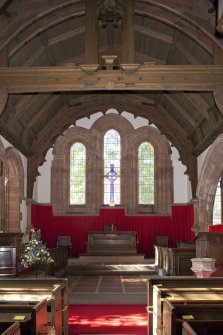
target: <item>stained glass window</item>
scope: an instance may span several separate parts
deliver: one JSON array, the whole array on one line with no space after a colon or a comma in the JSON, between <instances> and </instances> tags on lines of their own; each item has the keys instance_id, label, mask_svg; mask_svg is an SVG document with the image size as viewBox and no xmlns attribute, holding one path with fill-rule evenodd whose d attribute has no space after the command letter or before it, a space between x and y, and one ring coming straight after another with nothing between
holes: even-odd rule
<instances>
[{"instance_id":1,"label":"stained glass window","mask_svg":"<svg viewBox=\"0 0 223 335\"><path fill-rule=\"evenodd\" d=\"M105 133L104 138L104 204L111 205L120 204L120 160L121 154L120 135L115 129L111 129Z\"/></svg>"},{"instance_id":2,"label":"stained glass window","mask_svg":"<svg viewBox=\"0 0 223 335\"><path fill-rule=\"evenodd\" d=\"M154 204L154 149L152 145L148 142L142 142L138 149L138 186L139 184L138 193L138 197L139 204L146 205Z\"/></svg>"},{"instance_id":3,"label":"stained glass window","mask_svg":"<svg viewBox=\"0 0 223 335\"><path fill-rule=\"evenodd\" d=\"M219 181L217 187L215 197L213 211L213 218L212 223L215 224L221 224L222 222L222 196L221 185L221 181Z\"/></svg>"},{"instance_id":4,"label":"stained glass window","mask_svg":"<svg viewBox=\"0 0 223 335\"><path fill-rule=\"evenodd\" d=\"M71 146L70 153L70 204L73 205L84 205L86 201L86 149L84 145L82 143L76 142Z\"/></svg>"}]
</instances>

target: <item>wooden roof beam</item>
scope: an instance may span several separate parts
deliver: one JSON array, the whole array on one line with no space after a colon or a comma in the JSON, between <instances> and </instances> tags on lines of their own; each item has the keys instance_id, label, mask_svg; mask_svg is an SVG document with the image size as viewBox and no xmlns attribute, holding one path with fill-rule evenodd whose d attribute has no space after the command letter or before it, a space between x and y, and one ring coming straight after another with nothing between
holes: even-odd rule
<instances>
[{"instance_id":1,"label":"wooden roof beam","mask_svg":"<svg viewBox=\"0 0 223 335\"><path fill-rule=\"evenodd\" d=\"M20 68L14 67L10 68L6 67L0 67L0 83L7 93L29 93L38 92L93 91L108 91L112 90L117 91L193 91L199 92L206 91L213 91L218 87L223 85L223 65L154 65L122 64L120 70L102 70L98 69L98 65L92 64L70 67L34 67Z\"/></svg>"}]
</instances>

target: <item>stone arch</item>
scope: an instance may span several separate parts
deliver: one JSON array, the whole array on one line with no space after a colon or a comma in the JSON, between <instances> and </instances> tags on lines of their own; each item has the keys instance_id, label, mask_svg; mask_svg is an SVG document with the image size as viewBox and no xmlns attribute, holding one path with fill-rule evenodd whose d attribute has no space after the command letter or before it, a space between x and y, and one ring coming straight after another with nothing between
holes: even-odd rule
<instances>
[{"instance_id":1,"label":"stone arch","mask_svg":"<svg viewBox=\"0 0 223 335\"><path fill-rule=\"evenodd\" d=\"M72 127L64 132L64 135L59 137L55 143L53 153L53 157L51 175L51 200L54 214L66 214L70 213L83 214L88 213L95 214L95 210L92 204L91 193L92 195L92 174L88 172L90 172L92 168L92 157L94 157L94 153L95 149L92 143L89 130L81 127ZM86 198L86 206L70 206L69 201L69 156L70 148L74 142L80 142L84 144L86 148L87 160L87 177L86 184L88 185L87 189Z\"/></svg>"},{"instance_id":2,"label":"stone arch","mask_svg":"<svg viewBox=\"0 0 223 335\"><path fill-rule=\"evenodd\" d=\"M9 232L20 232L20 222L21 216L20 205L22 201L24 194L24 171L22 161L20 156L17 150L13 147L9 147L5 150L6 170L7 183L6 190L6 224L5 229Z\"/></svg>"},{"instance_id":3,"label":"stone arch","mask_svg":"<svg viewBox=\"0 0 223 335\"><path fill-rule=\"evenodd\" d=\"M140 212L146 214L152 213L167 214L171 214L171 207L173 196L173 173L170 155L171 151L169 143L165 137L156 128L149 126L145 126L135 130L131 123L124 117L115 113L109 113L98 118L93 124L90 129L83 128L78 126L71 127L60 136L55 143L53 154L54 158L52 164L51 183L52 187L51 192L51 198L54 214L89 214L93 215L98 214L99 210L103 205L103 177L104 173L103 150L103 144L104 134L110 129L114 129L120 134L121 140L121 205L125 210L127 214L136 214ZM142 140L149 140L156 150L156 161L157 171L155 176L156 190L156 204L152 210L148 206L142 210L137 203L136 183L137 177L137 147ZM69 206L69 152L71 145L76 141L80 141L86 146L87 156L87 175L86 206ZM129 170L131 169L131 178L129 178Z\"/></svg>"},{"instance_id":4,"label":"stone arch","mask_svg":"<svg viewBox=\"0 0 223 335\"><path fill-rule=\"evenodd\" d=\"M161 214L171 214L172 205L173 199L173 170L171 158L171 150L170 145L165 136L161 134L159 130L153 127L149 126L145 126L136 130L132 139L133 157L133 193L132 197L133 201L132 207L134 212L148 213L153 212ZM154 147L155 171L155 202L154 206L140 206L137 204L138 194L138 148L140 144L145 141L149 141Z\"/></svg>"},{"instance_id":5,"label":"stone arch","mask_svg":"<svg viewBox=\"0 0 223 335\"><path fill-rule=\"evenodd\" d=\"M217 137L217 138L213 143L210 148L204 161L199 180L198 182L197 193L196 193L198 201L197 216L198 224L197 222L198 231L208 231L208 226L212 224L212 215L215 195L218 182L223 170L223 163L222 159L223 155L223 133Z\"/></svg>"},{"instance_id":6,"label":"stone arch","mask_svg":"<svg viewBox=\"0 0 223 335\"><path fill-rule=\"evenodd\" d=\"M130 122L124 117L114 113L110 113L98 119L94 124L91 129L91 133L92 137L95 141L96 145L96 164L94 168L94 173L96 180L96 185L100 185L97 191L97 198L98 210L103 204L103 179L100 177L104 174L103 167L104 169L103 154L103 142L105 133L110 129L114 129L119 133L121 140L121 185L120 183L121 191L121 206L125 208L128 214L129 202L132 193L129 194L129 190L131 190L131 180L129 180L127 171L129 164L129 157L131 150L131 140L134 134L134 129Z\"/></svg>"}]
</instances>

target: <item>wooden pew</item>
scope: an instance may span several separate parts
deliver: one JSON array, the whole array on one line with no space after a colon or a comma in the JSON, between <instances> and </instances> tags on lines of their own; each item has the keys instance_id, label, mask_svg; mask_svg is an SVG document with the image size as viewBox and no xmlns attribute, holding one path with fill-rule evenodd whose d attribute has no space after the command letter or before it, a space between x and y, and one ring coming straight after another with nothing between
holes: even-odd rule
<instances>
[{"instance_id":1,"label":"wooden pew","mask_svg":"<svg viewBox=\"0 0 223 335\"><path fill-rule=\"evenodd\" d=\"M47 313L47 300L40 300L42 301L30 302L26 301L22 302L13 302L0 304L0 324L4 324L6 322L11 322L20 321L20 327L22 335L35 335L40 334L44 327L46 327L48 322Z\"/></svg>"},{"instance_id":2,"label":"wooden pew","mask_svg":"<svg viewBox=\"0 0 223 335\"><path fill-rule=\"evenodd\" d=\"M56 335L68 335L68 304L67 300L68 284L67 279L36 279L16 278L14 279L0 279L0 301L11 301L15 300L22 301L35 301L45 299L47 299L48 304L49 320L54 326Z\"/></svg>"},{"instance_id":3,"label":"wooden pew","mask_svg":"<svg viewBox=\"0 0 223 335\"><path fill-rule=\"evenodd\" d=\"M163 299L167 297L170 301L173 300L186 300L184 301L193 300L198 300L202 301L209 300L223 300L223 288L211 288L211 292L209 288L173 288L169 289L165 288L158 288L154 285L154 294L153 299L154 303L153 320L153 331L156 335L155 329L162 329L163 315Z\"/></svg>"},{"instance_id":4,"label":"wooden pew","mask_svg":"<svg viewBox=\"0 0 223 335\"><path fill-rule=\"evenodd\" d=\"M178 287L185 287L189 288L194 287L206 287L213 288L211 287L222 288L223 284L222 278L198 278L195 276L168 276L164 277L156 276L148 278L147 285L147 300L148 322L148 331L149 335L154 334L153 329L153 317L154 307L156 310L156 304L153 300L153 290L154 286L161 287L171 288Z\"/></svg>"},{"instance_id":5,"label":"wooden pew","mask_svg":"<svg viewBox=\"0 0 223 335\"><path fill-rule=\"evenodd\" d=\"M0 334L3 335L21 335L20 327L20 323L17 321L13 322L6 322L0 323Z\"/></svg>"},{"instance_id":6,"label":"wooden pew","mask_svg":"<svg viewBox=\"0 0 223 335\"><path fill-rule=\"evenodd\" d=\"M163 305L163 333L166 335L182 335L182 324L184 320L192 319L199 320L223 320L223 300L216 300L212 302L208 301L188 301L182 300L184 301L170 301L164 298Z\"/></svg>"},{"instance_id":7,"label":"wooden pew","mask_svg":"<svg viewBox=\"0 0 223 335\"><path fill-rule=\"evenodd\" d=\"M182 325L182 335L200 335L207 334L218 335L222 335L223 324L223 320L212 320L206 319L208 320L196 320L184 321Z\"/></svg>"},{"instance_id":8,"label":"wooden pew","mask_svg":"<svg viewBox=\"0 0 223 335\"><path fill-rule=\"evenodd\" d=\"M196 257L196 251L195 247L191 248L186 247L178 248L172 248L160 246L155 245L155 262L156 270L160 276L166 275L175 276L175 275L184 276L188 275L189 276L193 275L191 268L192 264L190 259Z\"/></svg>"}]
</instances>

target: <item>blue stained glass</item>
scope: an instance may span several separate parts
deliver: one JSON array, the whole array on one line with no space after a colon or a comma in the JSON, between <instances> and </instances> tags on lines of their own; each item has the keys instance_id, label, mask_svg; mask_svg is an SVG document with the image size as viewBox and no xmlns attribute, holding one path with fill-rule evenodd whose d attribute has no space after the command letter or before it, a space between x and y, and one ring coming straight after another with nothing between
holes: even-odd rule
<instances>
[{"instance_id":1,"label":"blue stained glass","mask_svg":"<svg viewBox=\"0 0 223 335\"><path fill-rule=\"evenodd\" d=\"M104 204L114 205L116 204L120 204L120 152L121 148L120 143L120 136L118 132L114 129L110 129L104 136Z\"/></svg>"},{"instance_id":2,"label":"blue stained glass","mask_svg":"<svg viewBox=\"0 0 223 335\"><path fill-rule=\"evenodd\" d=\"M110 169L106 175L105 173L105 176L103 177L105 177L109 180L110 184L110 204L114 204L115 202L114 194L115 192L115 188L114 183L116 179L120 177L121 176L117 174L114 168L114 164L110 164Z\"/></svg>"}]
</instances>

